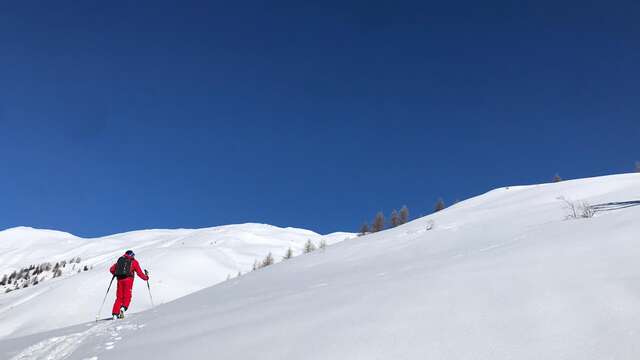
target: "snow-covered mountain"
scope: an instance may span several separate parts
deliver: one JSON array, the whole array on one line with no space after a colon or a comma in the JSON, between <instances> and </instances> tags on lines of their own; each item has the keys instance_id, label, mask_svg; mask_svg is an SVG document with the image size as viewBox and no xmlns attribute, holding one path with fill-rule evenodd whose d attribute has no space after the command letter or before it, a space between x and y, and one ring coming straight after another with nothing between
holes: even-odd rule
<instances>
[{"instance_id":1,"label":"snow-covered mountain","mask_svg":"<svg viewBox=\"0 0 640 360\"><path fill-rule=\"evenodd\" d=\"M98 238L86 239L62 232L21 227L0 231L0 281L0 308L0 338L19 336L81 323L94 319L111 278L107 268L127 249L134 249L142 267L150 269L155 303L161 304L220 282L251 270L254 262L262 260L270 251L278 262L290 246L295 255L300 254L306 241L311 240L317 247L323 239L328 245L355 236L348 233L336 233L324 236L308 230L278 227L260 224L240 224L201 229L153 230L135 231ZM144 281L138 279L134 286L134 299L130 309L132 313L148 309L152 306ZM101 315L108 316L116 292L112 289Z\"/></svg>"},{"instance_id":2,"label":"snow-covered mountain","mask_svg":"<svg viewBox=\"0 0 640 360\"><path fill-rule=\"evenodd\" d=\"M640 274L638 237L640 226L640 174L627 174L538 185L500 188L396 228L334 244L321 251L310 253L205 289L119 321L91 323L30 336L0 341L0 357L13 360L36 359L106 360L127 358L146 359L368 359L635 359L640 357ZM159 272L158 279L168 275Z\"/></svg>"}]
</instances>

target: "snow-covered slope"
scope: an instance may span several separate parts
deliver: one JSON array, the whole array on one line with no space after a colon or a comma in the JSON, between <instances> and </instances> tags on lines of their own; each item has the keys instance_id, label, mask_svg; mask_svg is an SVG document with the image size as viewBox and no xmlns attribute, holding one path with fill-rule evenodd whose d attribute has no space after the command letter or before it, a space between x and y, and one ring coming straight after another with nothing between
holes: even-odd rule
<instances>
[{"instance_id":1,"label":"snow-covered slope","mask_svg":"<svg viewBox=\"0 0 640 360\"><path fill-rule=\"evenodd\" d=\"M260 224L240 224L201 229L155 230L136 231L93 239L83 239L67 233L22 227L0 231L0 278L22 268L47 262L51 264L67 262L64 266L59 266L61 276L52 279L53 271L45 272L31 276L29 283L39 280L38 284L6 293L4 291L16 289L14 284L0 287L0 337L18 336L80 323L94 319L111 278L107 268L127 249L134 249L142 266L151 271L154 302L163 303L215 284L250 270L255 260L262 260L270 251L278 262L290 246L295 254L301 253L305 242L311 239L317 246L322 239L331 244L355 236L347 233L337 233L323 236L308 230L278 227ZM134 286L134 299L130 309L132 313L150 308L151 304L144 282L138 279ZM108 317L115 293L113 288L101 314ZM19 286L25 282L18 279Z\"/></svg>"},{"instance_id":2,"label":"snow-covered slope","mask_svg":"<svg viewBox=\"0 0 640 360\"><path fill-rule=\"evenodd\" d=\"M69 359L116 360L124 357L142 359L394 359L637 359L640 355L640 276L638 236L640 225L640 174L628 174L541 185L501 188L397 228L343 242L211 287L120 321L88 324L22 338L0 341L0 357L11 359ZM593 218L567 219L568 211L565 199L592 204L598 210Z\"/></svg>"}]
</instances>

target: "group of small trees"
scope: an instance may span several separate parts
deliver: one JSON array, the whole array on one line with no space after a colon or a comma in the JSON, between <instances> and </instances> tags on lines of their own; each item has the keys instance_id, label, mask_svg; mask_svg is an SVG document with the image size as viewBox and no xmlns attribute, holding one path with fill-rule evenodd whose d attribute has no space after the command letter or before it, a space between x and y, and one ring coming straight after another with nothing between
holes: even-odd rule
<instances>
[{"instance_id":1,"label":"group of small trees","mask_svg":"<svg viewBox=\"0 0 640 360\"><path fill-rule=\"evenodd\" d=\"M40 282L38 275L47 269L50 269L50 264L43 264L38 266L34 265L30 265L29 267L21 268L20 270L14 271L10 275L4 274L0 280L0 286L6 287L5 292L7 293L11 291L16 290L20 288L25 288L31 285L36 285Z\"/></svg>"},{"instance_id":2,"label":"group of small trees","mask_svg":"<svg viewBox=\"0 0 640 360\"><path fill-rule=\"evenodd\" d=\"M635 166L635 170L636 172L640 172L640 161L636 161Z\"/></svg>"},{"instance_id":3,"label":"group of small trees","mask_svg":"<svg viewBox=\"0 0 640 360\"><path fill-rule=\"evenodd\" d=\"M364 235L370 233L378 232L384 230L386 225L386 221L385 216L383 212L378 212L375 217L370 227L367 222L364 222L359 231L360 235ZM394 209L391 214L389 225L390 229L391 228L401 225L409 221L409 211L407 207L403 206L399 212Z\"/></svg>"},{"instance_id":4,"label":"group of small trees","mask_svg":"<svg viewBox=\"0 0 640 360\"><path fill-rule=\"evenodd\" d=\"M274 259L272 254L273 253L269 252L262 261L260 261L256 259L253 264L252 271L254 271L264 267L272 265L274 263Z\"/></svg>"},{"instance_id":5,"label":"group of small trees","mask_svg":"<svg viewBox=\"0 0 640 360\"><path fill-rule=\"evenodd\" d=\"M407 207L403 206L399 212L394 209L391 214L390 223L391 227L395 227L406 223L409 221L409 211Z\"/></svg>"},{"instance_id":6,"label":"group of small trees","mask_svg":"<svg viewBox=\"0 0 640 360\"><path fill-rule=\"evenodd\" d=\"M5 292L9 292L21 288L25 288L39 283L50 276L52 278L56 278L62 276L64 268L69 264L73 264L74 269L81 261L81 257L75 257L68 261L64 260L53 265L49 262L43 263L36 265L34 264L12 272L11 274L4 274L0 280L0 286L6 287ZM78 272L83 271L88 271L90 268L86 265L82 268L78 267ZM50 273L48 277L47 272Z\"/></svg>"},{"instance_id":7,"label":"group of small trees","mask_svg":"<svg viewBox=\"0 0 640 360\"><path fill-rule=\"evenodd\" d=\"M38 275L44 272L51 271L52 267L50 263L44 263L39 265L32 265L13 272L10 275L4 274L0 280L0 286L14 286L14 290L20 287L27 287L31 284L35 285L39 283ZM8 287L7 292L12 291Z\"/></svg>"},{"instance_id":8,"label":"group of small trees","mask_svg":"<svg viewBox=\"0 0 640 360\"><path fill-rule=\"evenodd\" d=\"M319 249L322 250L326 249L327 245L327 243L325 239L321 239L317 247L311 240L307 240L303 249L303 254L307 254Z\"/></svg>"},{"instance_id":9,"label":"group of small trees","mask_svg":"<svg viewBox=\"0 0 640 360\"><path fill-rule=\"evenodd\" d=\"M304 246L303 251L304 254L307 254L316 250L317 250L317 248L315 244L310 240L307 240L307 241Z\"/></svg>"},{"instance_id":10,"label":"group of small trees","mask_svg":"<svg viewBox=\"0 0 640 360\"><path fill-rule=\"evenodd\" d=\"M387 226L385 216L383 212L378 212L375 217L371 225L371 226L366 222L360 227L359 232L360 236L381 231L386 228L392 228L406 223L410 220L408 207L403 206L400 211L394 209L391 213L388 226ZM434 206L433 213L446 209L445 201L439 197Z\"/></svg>"},{"instance_id":11,"label":"group of small trees","mask_svg":"<svg viewBox=\"0 0 640 360\"><path fill-rule=\"evenodd\" d=\"M273 256L271 252L269 252L265 258L263 260L261 264L261 267L265 267L274 264L274 260Z\"/></svg>"},{"instance_id":12,"label":"group of small trees","mask_svg":"<svg viewBox=\"0 0 640 360\"><path fill-rule=\"evenodd\" d=\"M61 263L56 263L53 269L53 278L56 278L61 276L62 274L62 268L66 267L66 262L64 261Z\"/></svg>"},{"instance_id":13,"label":"group of small trees","mask_svg":"<svg viewBox=\"0 0 640 360\"><path fill-rule=\"evenodd\" d=\"M306 254L310 253L319 249L324 250L328 245L325 239L322 239L316 247L316 244L309 239L305 244L303 248L303 253ZM254 271L274 264L275 260L271 252L269 252L264 259L260 261L256 259L252 267L252 271ZM294 256L293 251L290 246L285 253L282 259L283 261L290 259ZM239 271L238 276L242 275Z\"/></svg>"}]
</instances>

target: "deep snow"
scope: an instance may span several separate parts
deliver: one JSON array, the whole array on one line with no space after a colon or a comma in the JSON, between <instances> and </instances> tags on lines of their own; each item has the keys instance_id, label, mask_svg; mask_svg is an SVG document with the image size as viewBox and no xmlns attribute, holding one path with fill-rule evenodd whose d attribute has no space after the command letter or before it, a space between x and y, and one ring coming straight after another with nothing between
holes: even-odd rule
<instances>
[{"instance_id":1,"label":"deep snow","mask_svg":"<svg viewBox=\"0 0 640 360\"><path fill-rule=\"evenodd\" d=\"M496 359L638 359L640 355L640 276L638 236L640 228L640 174L627 174L539 185L501 188L458 204L443 211L390 230L338 243L322 251L317 251L211 287L121 321L90 324L0 342L0 355L12 360L29 359L199 359ZM562 198L587 202L599 209L594 218L567 220L567 208Z\"/></svg>"}]
</instances>

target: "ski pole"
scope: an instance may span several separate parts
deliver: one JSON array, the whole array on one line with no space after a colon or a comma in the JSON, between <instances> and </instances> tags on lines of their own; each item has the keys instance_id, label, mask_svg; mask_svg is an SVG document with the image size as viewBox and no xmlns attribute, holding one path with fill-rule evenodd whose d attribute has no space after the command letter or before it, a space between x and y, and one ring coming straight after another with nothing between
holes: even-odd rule
<instances>
[{"instance_id":1,"label":"ski pole","mask_svg":"<svg viewBox=\"0 0 640 360\"><path fill-rule=\"evenodd\" d=\"M96 316L96 322L97 322L101 311L106 301L106 300L114 279L115 279L115 275L114 275L111 280L109 284L108 288L101 305L99 310Z\"/></svg>"},{"instance_id":2,"label":"ski pole","mask_svg":"<svg viewBox=\"0 0 640 360\"><path fill-rule=\"evenodd\" d=\"M153 309L155 307L154 304L150 288L149 280L147 279L146 281L150 298L151 304ZM144 271L148 278L148 271L145 269Z\"/></svg>"}]
</instances>

